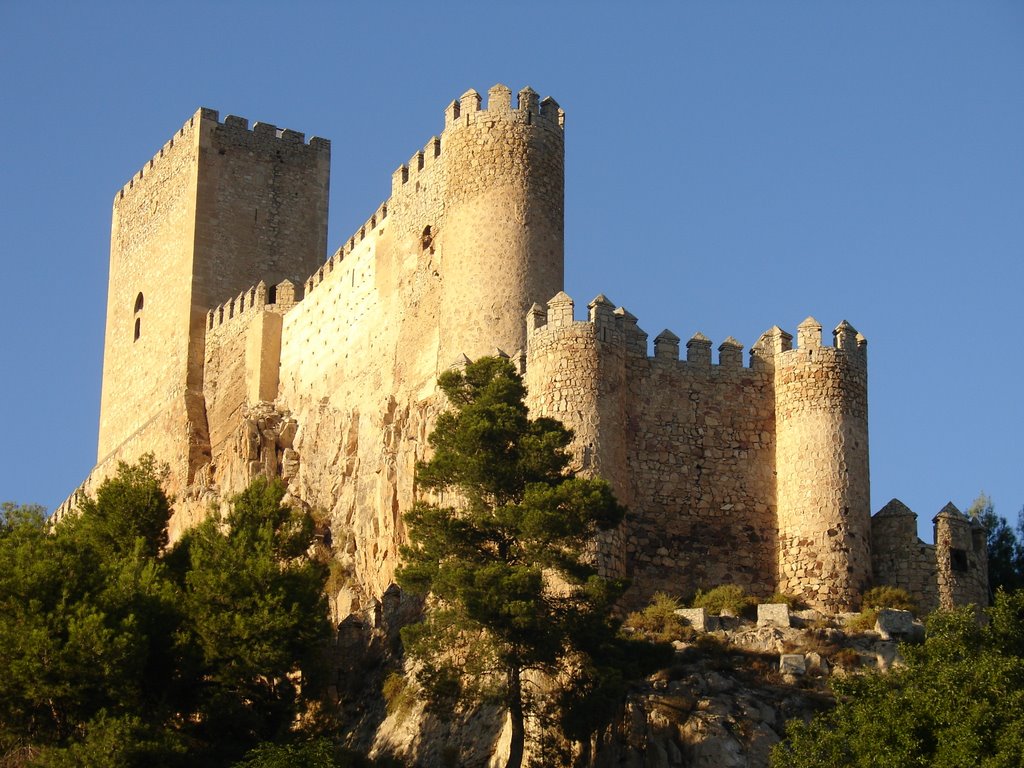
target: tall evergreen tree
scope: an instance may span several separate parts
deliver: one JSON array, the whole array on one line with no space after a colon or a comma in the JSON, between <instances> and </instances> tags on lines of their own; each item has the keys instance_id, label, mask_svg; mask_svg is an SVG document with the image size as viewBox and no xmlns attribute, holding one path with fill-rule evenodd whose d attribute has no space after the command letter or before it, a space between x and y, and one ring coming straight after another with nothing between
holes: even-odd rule
<instances>
[{"instance_id":1,"label":"tall evergreen tree","mask_svg":"<svg viewBox=\"0 0 1024 768\"><path fill-rule=\"evenodd\" d=\"M305 556L313 536L308 515L281 507L281 484L259 480L236 500L226 521L210 519L168 550L166 527L171 508L161 488L162 472L150 457L133 466L123 465L76 514L52 527L40 509L4 505L0 513L0 764L126 768L156 765L227 766L258 743L285 739L312 688L308 675L299 689L299 675L309 672L318 644L329 635L321 591L326 569Z\"/></svg>"},{"instance_id":2,"label":"tall evergreen tree","mask_svg":"<svg viewBox=\"0 0 1024 768\"><path fill-rule=\"evenodd\" d=\"M610 609L625 585L600 578L586 553L592 552L597 533L616 527L624 513L605 480L577 477L568 469L571 432L554 419L528 417L523 382L506 359L484 358L441 376L438 384L453 408L440 416L430 439L434 458L417 466L417 485L434 493L438 503L418 502L405 518L410 544L403 548L398 580L403 588L427 597L425 619L401 632L407 651L421 663L418 678L434 704L486 700L498 703L508 711L511 722L510 768L519 768L524 757L525 719L538 702L526 689L524 674L531 670L561 674L566 705L576 692L580 706L573 717L567 708L564 722L577 736L591 728L614 693L616 677L603 662L625 659Z\"/></svg>"}]
</instances>

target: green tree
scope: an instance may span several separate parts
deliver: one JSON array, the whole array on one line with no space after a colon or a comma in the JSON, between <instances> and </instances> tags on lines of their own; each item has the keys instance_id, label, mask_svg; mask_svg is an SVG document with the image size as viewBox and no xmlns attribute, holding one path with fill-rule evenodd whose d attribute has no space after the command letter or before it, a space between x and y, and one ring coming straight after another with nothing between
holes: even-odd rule
<instances>
[{"instance_id":1,"label":"green tree","mask_svg":"<svg viewBox=\"0 0 1024 768\"><path fill-rule=\"evenodd\" d=\"M60 766L226 765L260 742L284 737L312 690L307 683L300 693L298 678L309 669L317 643L327 635L321 590L325 569L303 555L311 542L311 524L306 516L280 507L281 485L259 481L237 499L224 525L211 518L169 551L165 530L171 506L160 488L164 473L150 457L133 466L123 465L76 514L53 527L39 508L4 505L0 517L0 763Z\"/></svg>"},{"instance_id":2,"label":"green tree","mask_svg":"<svg viewBox=\"0 0 1024 768\"><path fill-rule=\"evenodd\" d=\"M790 721L786 739L773 749L771 765L789 768L807 768L836 765L864 768L887 765L957 768L968 766L999 768L1024 765L1024 590L1011 593L1000 591L988 613L989 623L981 627L971 606L929 616L926 643L902 648L907 664L887 674L872 673L834 681L839 705L808 723Z\"/></svg>"},{"instance_id":3,"label":"green tree","mask_svg":"<svg viewBox=\"0 0 1024 768\"><path fill-rule=\"evenodd\" d=\"M597 533L617 526L624 512L604 480L576 477L568 469L571 433L556 420L528 417L523 383L507 360L486 357L440 376L439 385L453 408L440 416L429 439L434 458L417 466L417 485L436 494L439 503L418 503L404 516L410 544L402 549L404 562L396 577L403 588L427 597L425 619L402 630L406 650L420 662L418 679L434 704L488 700L502 705L511 717L512 739L507 766L520 766L524 755L525 719L539 702L525 690L524 673L530 670L562 674L568 682L562 693L581 706L562 720L567 731L578 737L602 717L621 688L623 672L615 674L610 659L631 668L610 612L624 585L600 578L584 554L592 549Z\"/></svg>"},{"instance_id":4,"label":"green tree","mask_svg":"<svg viewBox=\"0 0 1024 768\"><path fill-rule=\"evenodd\" d=\"M193 721L184 728L189 737L207 745L212 765L241 755L261 741L280 741L286 737L303 705L316 693L317 670L323 642L329 635L326 604L322 592L327 567L306 557L314 532L310 516L282 506L283 484L259 478L236 499L224 523L212 517L185 535L175 554L189 649Z\"/></svg>"},{"instance_id":5,"label":"green tree","mask_svg":"<svg viewBox=\"0 0 1024 768\"><path fill-rule=\"evenodd\" d=\"M992 500L987 494L981 493L970 506L967 512L968 516L979 521L987 530L987 552L989 587L992 595L999 589L1013 590L1024 587L1024 543L1010 526L1005 519L995 512ZM1024 517L1020 517L1017 527L1024 538Z\"/></svg>"}]
</instances>

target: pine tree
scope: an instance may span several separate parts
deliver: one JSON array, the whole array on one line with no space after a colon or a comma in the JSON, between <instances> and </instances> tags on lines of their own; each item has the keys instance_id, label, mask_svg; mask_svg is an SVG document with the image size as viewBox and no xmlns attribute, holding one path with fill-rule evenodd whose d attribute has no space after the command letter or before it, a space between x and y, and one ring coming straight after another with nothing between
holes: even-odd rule
<instances>
[{"instance_id":1,"label":"pine tree","mask_svg":"<svg viewBox=\"0 0 1024 768\"><path fill-rule=\"evenodd\" d=\"M571 735L580 736L602 718L621 687L622 675L606 663L626 659L610 609L625 585L598 577L590 558L596 534L619 525L624 513L605 480L579 477L568 469L571 432L554 419L528 417L524 384L506 359L484 358L441 376L438 384L453 408L440 416L430 439L434 458L417 466L417 486L434 493L438 503L418 502L405 518L410 544L403 548L398 580L402 588L427 597L425 619L401 632L407 652L420 662L418 679L434 705L485 701L498 702L510 714L512 739L507 765L516 768L523 762L526 718L540 702L526 691L524 674L532 670L561 675L563 725ZM586 704L570 711L564 705L587 696Z\"/></svg>"},{"instance_id":2,"label":"pine tree","mask_svg":"<svg viewBox=\"0 0 1024 768\"><path fill-rule=\"evenodd\" d=\"M82 508L53 527L39 508L0 505L0 765L41 764L54 767L227 766L260 742L294 740L292 729L314 687L308 674L317 651L329 636L322 590L327 568L306 557L313 531L308 514L282 507L283 486L260 479L236 499L225 523L213 516L169 549L166 530L171 505L161 489L163 472L149 456L136 465L123 465Z\"/></svg>"}]
</instances>

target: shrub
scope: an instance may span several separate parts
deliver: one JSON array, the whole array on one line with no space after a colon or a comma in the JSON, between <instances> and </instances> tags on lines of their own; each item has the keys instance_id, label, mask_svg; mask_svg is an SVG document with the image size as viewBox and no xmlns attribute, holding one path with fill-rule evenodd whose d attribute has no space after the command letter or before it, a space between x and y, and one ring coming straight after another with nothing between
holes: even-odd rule
<instances>
[{"instance_id":1,"label":"shrub","mask_svg":"<svg viewBox=\"0 0 1024 768\"><path fill-rule=\"evenodd\" d=\"M650 604L640 612L633 612L628 615L625 625L643 633L647 638L660 642L668 642L686 639L693 633L675 612L681 607L679 600L663 592L656 592L653 597Z\"/></svg>"},{"instance_id":2,"label":"shrub","mask_svg":"<svg viewBox=\"0 0 1024 768\"><path fill-rule=\"evenodd\" d=\"M854 669L860 666L862 662L861 656L855 649L846 647L839 650L831 657L834 664L844 669Z\"/></svg>"},{"instance_id":3,"label":"shrub","mask_svg":"<svg viewBox=\"0 0 1024 768\"><path fill-rule=\"evenodd\" d=\"M415 703L416 699L414 690L405 676L397 672L392 672L386 678L382 687L382 693L388 714L402 715L411 710Z\"/></svg>"},{"instance_id":4,"label":"shrub","mask_svg":"<svg viewBox=\"0 0 1024 768\"><path fill-rule=\"evenodd\" d=\"M333 558L328 561L328 575L324 587L325 594L332 599L337 598L342 589L351 583L351 575L349 571L343 563Z\"/></svg>"},{"instance_id":5,"label":"shrub","mask_svg":"<svg viewBox=\"0 0 1024 768\"><path fill-rule=\"evenodd\" d=\"M850 618L846 624L846 629L855 633L861 633L873 630L875 626L877 618L878 610L874 608L865 608L862 612Z\"/></svg>"},{"instance_id":6,"label":"shrub","mask_svg":"<svg viewBox=\"0 0 1024 768\"><path fill-rule=\"evenodd\" d=\"M692 607L703 608L711 614L720 615L723 611L737 616L756 605L756 600L746 594L742 587L735 585L722 585L705 592L699 589L692 601Z\"/></svg>"},{"instance_id":7,"label":"shrub","mask_svg":"<svg viewBox=\"0 0 1024 768\"><path fill-rule=\"evenodd\" d=\"M906 590L890 586L879 586L866 590L862 596L862 609L889 609L904 610L916 613L917 609L912 598Z\"/></svg>"}]
</instances>

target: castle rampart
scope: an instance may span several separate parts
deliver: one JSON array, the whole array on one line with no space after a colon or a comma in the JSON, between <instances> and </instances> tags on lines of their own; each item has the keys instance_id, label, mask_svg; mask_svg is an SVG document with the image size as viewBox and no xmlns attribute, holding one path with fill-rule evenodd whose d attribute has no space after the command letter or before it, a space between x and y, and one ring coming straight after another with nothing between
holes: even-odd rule
<instances>
[{"instance_id":1,"label":"castle rampart","mask_svg":"<svg viewBox=\"0 0 1024 768\"><path fill-rule=\"evenodd\" d=\"M445 404L435 388L438 375L454 363L507 351L527 382L531 413L561 419L574 431L573 468L606 477L631 513L621 528L596 542L595 557L605 574L631 578L627 603L640 605L657 589L680 595L730 582L762 597L781 589L828 608L852 609L862 588L873 582L904 584L927 605L946 605L983 595L983 534L948 509L936 519L937 544L930 549L915 538L913 518L893 506L869 520L866 341L845 321L835 329L833 346L822 346L820 324L810 318L798 327L797 342L776 326L761 335L743 366L743 345L730 336L717 345L698 331L685 341L667 328L650 341L634 315L601 295L589 303L587 320L574 319L574 302L563 290L564 114L555 100L496 84L486 98L470 89L444 111L444 128L393 173L390 197L325 261L330 143L290 130L200 109L115 196L98 464L86 482L57 512L63 515L122 460L150 452L171 465L171 492L178 496L172 535L260 473L282 476L293 499L328 513L350 584L337 604L352 607L389 589L405 533L401 514L416 501L415 465L428 451L428 435Z\"/></svg>"},{"instance_id":2,"label":"castle rampart","mask_svg":"<svg viewBox=\"0 0 1024 768\"><path fill-rule=\"evenodd\" d=\"M614 564L624 563L633 584L631 600L640 604L659 588L681 594L723 583L737 583L759 593L769 594L774 586L775 553L774 407L771 371L742 367L742 347L731 338L719 345L719 363L712 364L712 341L697 333L687 343L687 360L679 360L680 339L668 330L655 339L653 357L648 356L647 337L631 314L600 297L591 303L588 322L573 321L571 300L562 295L549 302L546 317L535 308L527 315L528 337L526 372L531 410L560 419L576 431L575 451L583 468L596 464L631 510L629 522L620 533L622 552L610 551Z\"/></svg>"},{"instance_id":3,"label":"castle rampart","mask_svg":"<svg viewBox=\"0 0 1024 768\"><path fill-rule=\"evenodd\" d=\"M919 609L926 611L966 604L986 605L988 600L986 532L980 524L967 518L950 502L934 518L934 544L925 544L917 537L917 515L897 499L893 499L871 518L873 583L890 585L904 589L913 597Z\"/></svg>"}]
</instances>

